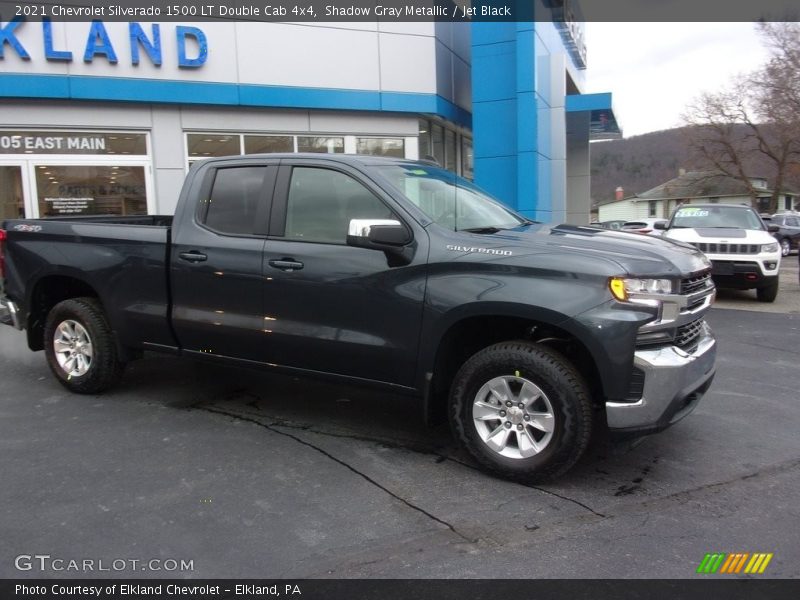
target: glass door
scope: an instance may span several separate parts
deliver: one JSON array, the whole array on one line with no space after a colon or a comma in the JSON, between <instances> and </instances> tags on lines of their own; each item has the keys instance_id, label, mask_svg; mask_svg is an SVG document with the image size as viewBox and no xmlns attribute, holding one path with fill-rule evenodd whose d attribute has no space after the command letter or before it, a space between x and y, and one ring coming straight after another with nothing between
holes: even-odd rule
<instances>
[{"instance_id":1,"label":"glass door","mask_svg":"<svg viewBox=\"0 0 800 600\"><path fill-rule=\"evenodd\" d=\"M25 218L25 195L23 164L0 163L0 222L9 219L16 219Z\"/></svg>"}]
</instances>

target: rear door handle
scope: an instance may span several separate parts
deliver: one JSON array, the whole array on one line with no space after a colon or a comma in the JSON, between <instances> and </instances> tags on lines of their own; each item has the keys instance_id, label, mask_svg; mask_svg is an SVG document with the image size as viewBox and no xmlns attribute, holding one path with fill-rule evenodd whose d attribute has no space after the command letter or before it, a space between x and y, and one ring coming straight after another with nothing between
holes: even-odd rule
<instances>
[{"instance_id":1,"label":"rear door handle","mask_svg":"<svg viewBox=\"0 0 800 600\"><path fill-rule=\"evenodd\" d=\"M207 260L207 255L196 251L192 251L190 252L184 252L179 254L179 258L186 261L195 263L198 262L202 262Z\"/></svg>"},{"instance_id":2,"label":"rear door handle","mask_svg":"<svg viewBox=\"0 0 800 600\"><path fill-rule=\"evenodd\" d=\"M305 266L303 263L289 258L285 258L281 259L272 259L267 262L271 267L279 269L287 272L301 269Z\"/></svg>"}]
</instances>

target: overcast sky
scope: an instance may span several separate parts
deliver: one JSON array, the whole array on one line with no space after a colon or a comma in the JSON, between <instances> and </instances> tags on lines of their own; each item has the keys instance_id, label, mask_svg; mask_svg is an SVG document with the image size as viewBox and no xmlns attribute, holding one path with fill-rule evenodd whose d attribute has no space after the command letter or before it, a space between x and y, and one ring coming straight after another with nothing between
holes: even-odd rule
<instances>
[{"instance_id":1,"label":"overcast sky","mask_svg":"<svg viewBox=\"0 0 800 600\"><path fill-rule=\"evenodd\" d=\"M688 103L701 92L721 88L733 75L753 70L765 61L767 54L752 23L602 23L586 23L586 40L588 52L587 92L612 92L614 110L625 137L680 126L680 114Z\"/></svg>"}]
</instances>

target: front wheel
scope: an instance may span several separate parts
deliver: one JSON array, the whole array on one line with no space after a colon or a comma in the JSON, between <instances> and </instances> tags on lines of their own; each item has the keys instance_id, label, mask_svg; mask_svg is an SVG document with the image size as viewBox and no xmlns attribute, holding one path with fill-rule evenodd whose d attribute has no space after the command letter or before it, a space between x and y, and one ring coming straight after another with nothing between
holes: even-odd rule
<instances>
[{"instance_id":1,"label":"front wheel","mask_svg":"<svg viewBox=\"0 0 800 600\"><path fill-rule=\"evenodd\" d=\"M773 282L766 286L757 288L757 297L758 301L768 303L774 302L777 298L779 287L779 282L777 277L775 277Z\"/></svg>"},{"instance_id":2,"label":"front wheel","mask_svg":"<svg viewBox=\"0 0 800 600\"><path fill-rule=\"evenodd\" d=\"M586 383L568 360L556 351L538 344L520 341L495 344L479 352L466 361L457 374L451 390L449 415L452 428L457 439L480 464L492 472L508 478L529 481L552 479L566 472L577 462L587 447L591 433L592 419L590 395Z\"/></svg>"},{"instance_id":3,"label":"front wheel","mask_svg":"<svg viewBox=\"0 0 800 600\"><path fill-rule=\"evenodd\" d=\"M789 255L791 250L791 244L789 239L784 238L780 240L781 253L784 258Z\"/></svg>"},{"instance_id":4,"label":"front wheel","mask_svg":"<svg viewBox=\"0 0 800 600\"><path fill-rule=\"evenodd\" d=\"M61 384L71 391L78 393L89 394L101 392L112 386L119 379L124 365L119 361L114 336L100 305L93 297L66 299L53 307L47 317L44 331L45 353L49 367Z\"/></svg>"}]
</instances>

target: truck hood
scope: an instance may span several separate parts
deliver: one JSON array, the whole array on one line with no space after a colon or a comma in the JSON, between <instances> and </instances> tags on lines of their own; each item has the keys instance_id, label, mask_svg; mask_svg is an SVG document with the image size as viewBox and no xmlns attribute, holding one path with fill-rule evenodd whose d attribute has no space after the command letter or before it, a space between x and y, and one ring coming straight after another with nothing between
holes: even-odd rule
<instances>
[{"instance_id":1,"label":"truck hood","mask_svg":"<svg viewBox=\"0 0 800 600\"><path fill-rule=\"evenodd\" d=\"M475 234L467 232L454 232L447 250L462 252L466 255L483 254L498 259L502 257L521 260L549 255L578 257L589 262L601 260L615 264L620 274L655 277L688 275L711 267L705 255L689 244L654 236L589 227L566 225L555 226L538 223L488 234Z\"/></svg>"}]
</instances>

